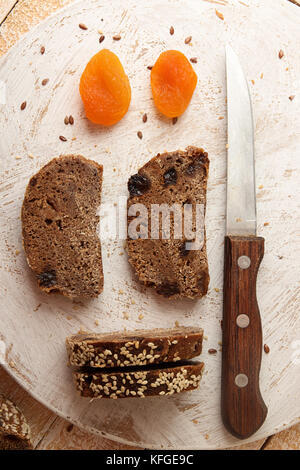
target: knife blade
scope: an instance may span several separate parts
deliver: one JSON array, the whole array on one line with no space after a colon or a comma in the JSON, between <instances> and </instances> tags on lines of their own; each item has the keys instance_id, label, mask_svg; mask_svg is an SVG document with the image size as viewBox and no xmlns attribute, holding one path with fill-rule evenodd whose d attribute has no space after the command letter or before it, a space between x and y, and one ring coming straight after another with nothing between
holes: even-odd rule
<instances>
[{"instance_id":1,"label":"knife blade","mask_svg":"<svg viewBox=\"0 0 300 470\"><path fill-rule=\"evenodd\" d=\"M256 284L257 274L264 252L264 238L256 236L256 203L254 153L254 131L251 100L247 82L237 56L230 46L226 46L227 104L228 126L227 179L227 195L226 228L224 259L223 332L222 353L222 373L221 408L223 423L229 432L240 439L248 438L262 426L267 414L267 408L262 398L259 385L259 377L262 353L262 330L260 314L256 297Z\"/></svg>"}]
</instances>

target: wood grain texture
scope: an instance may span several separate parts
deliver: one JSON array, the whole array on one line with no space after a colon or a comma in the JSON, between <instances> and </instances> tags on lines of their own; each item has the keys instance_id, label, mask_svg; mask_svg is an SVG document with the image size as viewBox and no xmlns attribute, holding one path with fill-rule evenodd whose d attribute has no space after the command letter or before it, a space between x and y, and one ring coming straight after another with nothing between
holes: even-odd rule
<instances>
[{"instance_id":1,"label":"wood grain texture","mask_svg":"<svg viewBox=\"0 0 300 470\"><path fill-rule=\"evenodd\" d=\"M0 24L5 20L12 9L17 2L17 0L1 0L0 3Z\"/></svg>"},{"instance_id":2,"label":"wood grain texture","mask_svg":"<svg viewBox=\"0 0 300 470\"><path fill-rule=\"evenodd\" d=\"M59 3L68 3L55 1L51 2L46 1L42 2L39 0L33 0L31 1L23 1L18 3L24 4L26 9L27 14L23 16L21 7L15 10L13 20L9 17L11 27L1 28L0 38L1 48L1 52L7 51L8 47L14 43L21 34L29 29L31 24L39 21L40 18L44 17L44 13L40 14L39 8L44 8L44 5L49 5L49 14L51 11L51 7L56 8ZM267 191L261 189L260 200L266 202L269 196L270 187ZM269 233L270 228L264 228L262 222L259 230ZM88 444L83 440L81 449ZM291 176L290 172L285 175L288 180ZM29 15L31 5L33 9L33 13ZM272 334L270 329L269 333L270 337L269 339L272 340ZM272 355L273 347L271 344L271 351L270 358ZM256 446L253 442L249 447ZM297 441L292 444L297 446ZM293 434L293 427L290 433ZM277 380L275 376L273 380ZM245 448L244 444L241 448ZM276 50L276 45L273 49Z\"/></svg>"},{"instance_id":3,"label":"wood grain texture","mask_svg":"<svg viewBox=\"0 0 300 470\"><path fill-rule=\"evenodd\" d=\"M267 414L267 408L261 396L259 384L259 374L261 366L262 346L262 331L261 320L256 297L256 283L258 270L264 254L264 239L260 237L247 237L225 236L224 265L223 335L222 362L222 415L225 426L232 434L241 439L245 439L255 433L262 426ZM240 374L244 374L248 379L248 384L240 389L235 383L235 378ZM246 315L250 323L246 328L240 328L237 324L238 315ZM250 266L245 270L238 265L239 258L243 256L250 260Z\"/></svg>"}]
</instances>

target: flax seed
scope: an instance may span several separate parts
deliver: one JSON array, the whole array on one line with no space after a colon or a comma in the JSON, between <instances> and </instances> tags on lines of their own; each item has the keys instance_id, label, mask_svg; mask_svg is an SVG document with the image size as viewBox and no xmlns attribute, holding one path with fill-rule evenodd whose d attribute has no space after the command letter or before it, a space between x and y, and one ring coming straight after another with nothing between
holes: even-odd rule
<instances>
[{"instance_id":1,"label":"flax seed","mask_svg":"<svg viewBox=\"0 0 300 470\"><path fill-rule=\"evenodd\" d=\"M138 131L137 134L138 138L141 139L143 138L143 135L141 131Z\"/></svg>"},{"instance_id":2,"label":"flax seed","mask_svg":"<svg viewBox=\"0 0 300 470\"><path fill-rule=\"evenodd\" d=\"M118 41L121 39L121 36L118 34L113 36L113 40Z\"/></svg>"},{"instance_id":3,"label":"flax seed","mask_svg":"<svg viewBox=\"0 0 300 470\"><path fill-rule=\"evenodd\" d=\"M171 26L169 31L171 36L172 35L174 34L174 28L175 27Z\"/></svg>"},{"instance_id":4,"label":"flax seed","mask_svg":"<svg viewBox=\"0 0 300 470\"><path fill-rule=\"evenodd\" d=\"M80 23L79 26L79 28L83 30L87 30L88 29L86 25L82 23Z\"/></svg>"},{"instance_id":5,"label":"flax seed","mask_svg":"<svg viewBox=\"0 0 300 470\"><path fill-rule=\"evenodd\" d=\"M279 59L282 59L284 57L284 53L282 49L281 49L278 54Z\"/></svg>"},{"instance_id":6,"label":"flax seed","mask_svg":"<svg viewBox=\"0 0 300 470\"><path fill-rule=\"evenodd\" d=\"M59 139L64 142L68 141L67 140L67 138L63 136L60 136Z\"/></svg>"},{"instance_id":7,"label":"flax seed","mask_svg":"<svg viewBox=\"0 0 300 470\"><path fill-rule=\"evenodd\" d=\"M189 44L191 41L192 40L192 36L188 36L189 37L186 37L184 42L186 43L184 44Z\"/></svg>"},{"instance_id":8,"label":"flax seed","mask_svg":"<svg viewBox=\"0 0 300 470\"><path fill-rule=\"evenodd\" d=\"M74 125L74 119L72 115L70 115L69 118L69 123L70 125Z\"/></svg>"},{"instance_id":9,"label":"flax seed","mask_svg":"<svg viewBox=\"0 0 300 470\"><path fill-rule=\"evenodd\" d=\"M26 106L27 106L27 102L25 101L21 104L20 108L21 110L25 110Z\"/></svg>"},{"instance_id":10,"label":"flax seed","mask_svg":"<svg viewBox=\"0 0 300 470\"><path fill-rule=\"evenodd\" d=\"M148 118L147 119L147 115L148 114L144 113L142 119L144 123L146 123Z\"/></svg>"},{"instance_id":11,"label":"flax seed","mask_svg":"<svg viewBox=\"0 0 300 470\"><path fill-rule=\"evenodd\" d=\"M49 80L48 77L47 79L43 79L42 82L42 86L46 86L48 84Z\"/></svg>"},{"instance_id":12,"label":"flax seed","mask_svg":"<svg viewBox=\"0 0 300 470\"><path fill-rule=\"evenodd\" d=\"M43 56L45 52L45 48L43 45L40 50L40 52Z\"/></svg>"},{"instance_id":13,"label":"flax seed","mask_svg":"<svg viewBox=\"0 0 300 470\"><path fill-rule=\"evenodd\" d=\"M99 39L99 43L102 43L104 41L105 37L104 35L101 35Z\"/></svg>"},{"instance_id":14,"label":"flax seed","mask_svg":"<svg viewBox=\"0 0 300 470\"><path fill-rule=\"evenodd\" d=\"M192 57L191 59L190 57L190 62L193 63L197 63L197 58L196 57Z\"/></svg>"}]
</instances>

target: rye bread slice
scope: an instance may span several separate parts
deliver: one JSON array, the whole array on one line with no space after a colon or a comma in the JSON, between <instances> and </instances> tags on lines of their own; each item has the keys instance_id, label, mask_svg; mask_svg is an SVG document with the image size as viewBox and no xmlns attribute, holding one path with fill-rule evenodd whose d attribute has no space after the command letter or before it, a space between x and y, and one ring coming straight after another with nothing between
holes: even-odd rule
<instances>
[{"instance_id":1,"label":"rye bread slice","mask_svg":"<svg viewBox=\"0 0 300 470\"><path fill-rule=\"evenodd\" d=\"M157 293L171 299L203 297L208 291L209 276L206 247L205 227L203 227L204 233L204 244L200 250L187 250L187 241L183 234L181 239L161 239L162 230L158 239L151 239L151 205L156 204L181 204L183 215L185 204L191 204L194 215L196 210L196 204L202 204L205 212L206 204L206 193L209 165L208 155L202 148L189 147L184 151L177 151L169 153L159 154L142 167L138 172L129 179L128 186L130 196L128 200L128 211L133 204L142 204L148 209L148 238L139 238L133 239L128 231L127 249L130 263L133 267L139 279L144 285L154 287ZM128 216L128 229L134 217ZM141 227L141 236L143 236L143 227Z\"/></svg>"},{"instance_id":2,"label":"rye bread slice","mask_svg":"<svg viewBox=\"0 0 300 470\"><path fill-rule=\"evenodd\" d=\"M134 397L139 398L158 396L166 396L193 390L197 388L200 382L204 365L203 363L185 363L187 364L173 365L146 366L144 369L138 368L133 368L126 370L119 369L115 370L95 371L96 370L74 372L73 376L76 388L82 397L93 398L108 398L113 399Z\"/></svg>"},{"instance_id":3,"label":"rye bread slice","mask_svg":"<svg viewBox=\"0 0 300 470\"><path fill-rule=\"evenodd\" d=\"M103 291L103 279L101 246L97 231L99 219L96 213L101 201L101 194L103 167L95 162L76 155L56 157L40 170L36 175L31 178L27 187L22 209L23 244L29 265L36 275L39 287L46 293L57 292L71 298L81 297L86 298L96 297Z\"/></svg>"},{"instance_id":4,"label":"rye bread slice","mask_svg":"<svg viewBox=\"0 0 300 470\"><path fill-rule=\"evenodd\" d=\"M79 334L66 338L66 345L69 358L69 364L74 367L82 367L105 368L137 366L142 366L164 362L174 362L191 359L201 354L202 348L203 330L199 328L187 327L180 327L172 329L138 330L131 332L120 332L97 334Z\"/></svg>"},{"instance_id":5,"label":"rye bread slice","mask_svg":"<svg viewBox=\"0 0 300 470\"><path fill-rule=\"evenodd\" d=\"M0 394L0 450L28 450L32 449L32 446L29 426L23 414L15 404Z\"/></svg>"}]
</instances>

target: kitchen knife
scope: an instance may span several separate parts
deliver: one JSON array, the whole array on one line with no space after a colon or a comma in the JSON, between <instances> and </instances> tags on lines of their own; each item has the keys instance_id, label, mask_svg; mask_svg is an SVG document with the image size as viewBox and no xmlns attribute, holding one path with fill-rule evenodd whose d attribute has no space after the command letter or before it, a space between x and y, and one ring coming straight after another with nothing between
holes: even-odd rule
<instances>
[{"instance_id":1,"label":"kitchen knife","mask_svg":"<svg viewBox=\"0 0 300 470\"><path fill-rule=\"evenodd\" d=\"M259 376L262 352L262 331L260 315L256 297L256 281L258 269L264 254L264 238L256 236L256 208L253 123L251 102L248 85L237 57L230 46L226 46L226 53L228 128L227 181L227 203L224 266L223 329L222 356L222 382L221 405L223 424L235 436L243 440L255 433L262 426L267 414L267 408L261 396L259 385Z\"/></svg>"}]
</instances>

